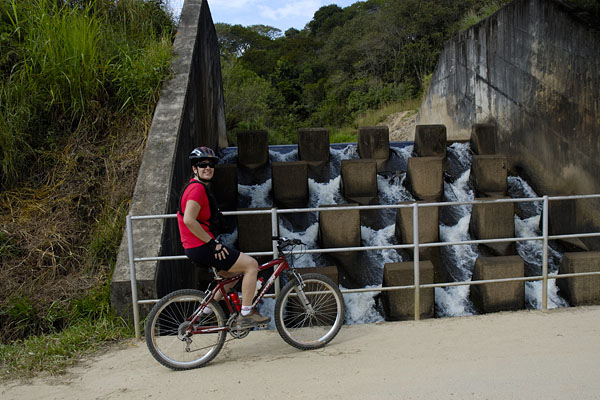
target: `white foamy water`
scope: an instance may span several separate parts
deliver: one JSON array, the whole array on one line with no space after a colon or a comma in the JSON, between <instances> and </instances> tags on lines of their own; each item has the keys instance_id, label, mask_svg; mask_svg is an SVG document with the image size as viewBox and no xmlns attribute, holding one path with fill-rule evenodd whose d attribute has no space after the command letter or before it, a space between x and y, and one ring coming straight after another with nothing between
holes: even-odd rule
<instances>
[{"instance_id":1,"label":"white foamy water","mask_svg":"<svg viewBox=\"0 0 600 400\"><path fill-rule=\"evenodd\" d=\"M470 287L465 285L466 286L455 286L443 288L435 288L435 302L439 317L451 317L473 315L474 313L473 306L469 299Z\"/></svg>"},{"instance_id":2,"label":"white foamy water","mask_svg":"<svg viewBox=\"0 0 600 400\"><path fill-rule=\"evenodd\" d=\"M307 249L313 249L318 248L317 244L318 230L319 228L318 223L314 223L304 230L303 231L295 232L282 224L279 229L281 236L292 239L299 239L304 243ZM303 254L294 254L288 257L288 262L298 268L309 268L318 266L320 255L317 253L305 253ZM301 250L298 246L295 250Z\"/></svg>"},{"instance_id":3,"label":"white foamy water","mask_svg":"<svg viewBox=\"0 0 600 400\"><path fill-rule=\"evenodd\" d=\"M269 155L272 162L282 162L297 161L298 159L298 150L294 149L290 151L284 152L280 152L269 149Z\"/></svg>"},{"instance_id":4,"label":"white foamy water","mask_svg":"<svg viewBox=\"0 0 600 400\"><path fill-rule=\"evenodd\" d=\"M470 286L435 288L435 299L438 315L442 317L448 317L470 315L474 314L474 308L469 298L470 292ZM443 256L445 265L454 280L459 281L471 281L472 273L477 256L476 246L470 245L453 245L441 247L440 251ZM456 143L450 147L449 151L455 152L454 158L459 161L460 169L465 169L453 183L444 182L444 200L449 201L470 201L474 199L474 194L468 185L470 173L470 157L468 145ZM446 242L454 242L470 240L469 227L472 205L453 206L450 211L458 221L454 226L439 225L440 240Z\"/></svg>"},{"instance_id":5,"label":"white foamy water","mask_svg":"<svg viewBox=\"0 0 600 400\"><path fill-rule=\"evenodd\" d=\"M268 179L267 181L261 184L253 185L244 185L238 184L238 196L240 196L240 204L249 204L246 208L257 208L272 207L273 201L271 196L272 180Z\"/></svg>"},{"instance_id":6,"label":"white foamy water","mask_svg":"<svg viewBox=\"0 0 600 400\"><path fill-rule=\"evenodd\" d=\"M375 297L379 292L361 292L359 293L344 293L343 296L346 308L345 319L345 324L357 324L372 323L384 321L384 317L376 310L376 304ZM365 288L380 288L382 285L374 285L372 286L368 286ZM339 285L341 290L346 290L343 286Z\"/></svg>"},{"instance_id":7,"label":"white foamy water","mask_svg":"<svg viewBox=\"0 0 600 400\"><path fill-rule=\"evenodd\" d=\"M319 183L312 179L308 179L309 189L309 207L313 208L322 205L345 204L346 202L341 193L340 188L341 176L338 176L326 183Z\"/></svg>"},{"instance_id":8,"label":"white foamy water","mask_svg":"<svg viewBox=\"0 0 600 400\"><path fill-rule=\"evenodd\" d=\"M455 286L457 287L435 288L435 297L436 307L440 316L447 317L470 315L474 314L474 310L471 302L469 298L470 290L470 286ZM444 258L445 264L456 281L470 281L472 277L472 272L477 256L476 246L472 245L453 245L440 248ZM470 240L469 230L470 214L463 216L455 226L446 226L441 224L439 228L440 236L440 241L451 242Z\"/></svg>"},{"instance_id":9,"label":"white foamy water","mask_svg":"<svg viewBox=\"0 0 600 400\"><path fill-rule=\"evenodd\" d=\"M398 244L395 234L395 225L393 224L379 230L375 230L366 226L361 226L361 242L362 246L386 246ZM371 251L366 254L371 260L373 266L382 270L385 263L391 263L400 262L403 260L395 249L386 249L384 250Z\"/></svg>"},{"instance_id":10,"label":"white foamy water","mask_svg":"<svg viewBox=\"0 0 600 400\"><path fill-rule=\"evenodd\" d=\"M339 162L340 160L355 159L359 158L357 145L351 143L346 146L341 148L336 148L330 147L330 153L331 161L335 162Z\"/></svg>"},{"instance_id":11,"label":"white foamy water","mask_svg":"<svg viewBox=\"0 0 600 400\"><path fill-rule=\"evenodd\" d=\"M470 145L468 142L461 143L457 142L448 147L448 153L452 154L458 162L461 170L465 171L466 170L470 170L472 161Z\"/></svg>"},{"instance_id":12,"label":"white foamy water","mask_svg":"<svg viewBox=\"0 0 600 400\"><path fill-rule=\"evenodd\" d=\"M541 203L538 201L531 203L525 203L524 212L534 212L537 214L523 219L515 214L515 231L516 237L539 237L541 232L539 227L542 209ZM539 240L528 240L521 242L516 242L517 252L530 267L534 269L533 274L542 275L543 246L543 241ZM525 282L525 300L528 308L540 309L542 305L542 281ZM538 197L531 187L521 177L509 177L509 192L525 197L532 198ZM548 279L548 308L567 307L569 303L557 293L559 290L556 284L556 279ZM548 245L548 270L550 275L556 275L563 255Z\"/></svg>"},{"instance_id":13,"label":"white foamy water","mask_svg":"<svg viewBox=\"0 0 600 400\"><path fill-rule=\"evenodd\" d=\"M411 193L404 185L406 174L402 174L391 177L386 177L381 175L377 175L377 181L379 198L381 204L396 204L402 201L413 201L415 200Z\"/></svg>"},{"instance_id":14,"label":"white foamy water","mask_svg":"<svg viewBox=\"0 0 600 400\"><path fill-rule=\"evenodd\" d=\"M309 207L336 204L347 204L340 191L341 177L339 173L341 160L359 159L356 144L330 149L330 173L334 178L324 183L309 178ZM452 165L444 185L444 201L469 201L474 199L474 193L469 182L471 162L470 147L468 143L455 143L448 148L448 158ZM470 298L470 286L435 288L436 316L449 317L475 314ZM470 282L478 253L476 245L456 245L442 247L445 265L454 280ZM376 298L377 292L344 294L347 324L378 322L384 319L378 310ZM412 195L405 187L406 172L391 171L377 175L379 204L395 204L405 201L415 201ZM469 225L472 205L452 206L450 214L439 227L441 241L451 242L470 240ZM374 246L397 244L395 233L395 217L397 209L380 211L379 229L361 225L361 245ZM515 217L515 232L518 237L539 236L539 221L542 203L536 202L518 204L519 213ZM390 250L361 252L361 265L369 267L368 283L381 282L383 267L386 263L401 262L403 251ZM301 240L310 248L318 248L318 224L312 216L302 227L282 219L280 235ZM271 207L273 203L270 193L271 179L262 184L249 186L240 185L240 194L251 207ZM542 241L530 240L515 244L519 254L531 268L539 268L541 275ZM519 177L508 177L508 193L513 197L538 197L525 180ZM541 282L525 282L525 295L528 308L541 308ZM294 256L294 264L300 268L309 268L327 264L320 254L306 254L302 256ZM549 308L569 306L560 296L554 279L549 279ZM283 153L270 151L271 161L292 161L298 159L297 149ZM557 273L562 255L549 247L549 270L552 274ZM400 160L406 162L412 154L413 146L391 149ZM261 313L272 316L274 300L267 299L260 307ZM238 232L233 232L227 242L234 242ZM380 283L366 286L370 288L381 288Z\"/></svg>"}]
</instances>

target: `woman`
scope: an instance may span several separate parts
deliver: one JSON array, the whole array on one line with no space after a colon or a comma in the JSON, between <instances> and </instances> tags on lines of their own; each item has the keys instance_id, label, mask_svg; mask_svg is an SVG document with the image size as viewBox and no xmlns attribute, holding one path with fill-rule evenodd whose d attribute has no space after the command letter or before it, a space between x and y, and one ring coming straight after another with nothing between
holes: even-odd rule
<instances>
[{"instance_id":1,"label":"woman","mask_svg":"<svg viewBox=\"0 0 600 400\"><path fill-rule=\"evenodd\" d=\"M183 192L180 202L180 211L177 216L180 234L185 253L188 257L202 266L215 267L221 276L228 277L243 273L242 284L242 303L241 316L238 320L238 327L247 328L265 324L269 322L270 318L261 315L252 309L252 303L255 292L258 272L258 264L255 259L232 248L226 247L217 240L210 228L211 210L207 185L213 177L215 166L218 160L213 150L204 146L193 149L189 157L191 163L193 175ZM206 308L205 312L212 312L211 308ZM221 300L219 293L217 300Z\"/></svg>"}]
</instances>

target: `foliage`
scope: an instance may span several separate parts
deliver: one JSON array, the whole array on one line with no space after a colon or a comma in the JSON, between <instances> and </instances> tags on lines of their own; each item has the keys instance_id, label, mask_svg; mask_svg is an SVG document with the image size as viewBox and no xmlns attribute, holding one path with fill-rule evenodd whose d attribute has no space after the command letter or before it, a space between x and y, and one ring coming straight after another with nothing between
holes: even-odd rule
<instances>
[{"instance_id":1,"label":"foliage","mask_svg":"<svg viewBox=\"0 0 600 400\"><path fill-rule=\"evenodd\" d=\"M53 149L64 136L77 129L86 114L91 113L99 107L107 107L119 111L147 112L147 104L156 101L160 82L168 71L171 38L174 28L173 23L161 9L161 1L126 0L115 2L107 0L60 2L48 0L1 0L0 5L0 43L3 55L0 59L0 150L1 166L0 185L8 187L30 175L32 171L42 166L38 163L40 153Z\"/></svg>"},{"instance_id":2,"label":"foliage","mask_svg":"<svg viewBox=\"0 0 600 400\"><path fill-rule=\"evenodd\" d=\"M249 126L270 131L270 139L293 144L298 127L320 126L337 128L354 123L357 117L368 110L382 108L387 104L401 102L418 97L423 93L445 41L457 32L464 15L470 10L480 15L490 2L482 0L405 0L401 1L381 0L357 1L344 9L334 4L321 7L303 30L288 30L283 37L275 28L264 26L245 27L238 25L217 24L217 33L221 48L227 124L230 135ZM498 4L503 0L491 0Z\"/></svg>"},{"instance_id":3,"label":"foliage","mask_svg":"<svg viewBox=\"0 0 600 400\"><path fill-rule=\"evenodd\" d=\"M498 10L511 0L488 0L479 6L472 9L464 16L459 28L461 31L469 28L477 23L482 20L486 18Z\"/></svg>"},{"instance_id":4,"label":"foliage","mask_svg":"<svg viewBox=\"0 0 600 400\"><path fill-rule=\"evenodd\" d=\"M120 337L126 324L111 314L108 287L146 137L162 81L168 77L174 26L171 16L167 14L162 0L0 0L0 337L3 371L31 371L62 363L93 345L93 341Z\"/></svg>"},{"instance_id":5,"label":"foliage","mask_svg":"<svg viewBox=\"0 0 600 400\"><path fill-rule=\"evenodd\" d=\"M121 319L114 316L110 311L109 294L109 287L107 283L94 289L85 297L75 300L69 310L62 310L67 314L71 323L59 332L55 331L38 336L32 336L6 344L0 344L0 379L19 378L29 378L42 371L53 373L62 373L66 367L71 365L82 356L96 350L107 342L118 340L131 335L131 328ZM25 299L21 311L27 312L30 307Z\"/></svg>"}]
</instances>

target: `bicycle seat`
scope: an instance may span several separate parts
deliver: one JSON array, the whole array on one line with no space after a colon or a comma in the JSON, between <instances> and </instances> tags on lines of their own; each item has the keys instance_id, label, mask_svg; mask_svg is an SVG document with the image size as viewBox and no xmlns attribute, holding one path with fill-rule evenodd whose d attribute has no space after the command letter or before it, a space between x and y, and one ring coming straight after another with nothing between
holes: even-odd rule
<instances>
[{"instance_id":1,"label":"bicycle seat","mask_svg":"<svg viewBox=\"0 0 600 400\"><path fill-rule=\"evenodd\" d=\"M215 267L210 267L214 275L215 280L219 280L223 279L223 277L219 275Z\"/></svg>"}]
</instances>

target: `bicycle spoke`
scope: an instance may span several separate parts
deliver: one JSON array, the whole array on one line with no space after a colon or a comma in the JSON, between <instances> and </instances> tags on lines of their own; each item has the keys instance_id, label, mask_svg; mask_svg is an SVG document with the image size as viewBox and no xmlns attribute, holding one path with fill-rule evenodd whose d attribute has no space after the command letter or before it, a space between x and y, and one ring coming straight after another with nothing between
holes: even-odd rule
<instances>
[{"instance_id":1,"label":"bicycle spoke","mask_svg":"<svg viewBox=\"0 0 600 400\"><path fill-rule=\"evenodd\" d=\"M211 303L207 306L214 311L210 314L200 314L192 326L193 315L203 302L203 296L201 292L189 289L185 289L173 293L157 303L150 313L146 327L146 341L153 356L164 365L174 369L186 369L199 367L212 360L220 350L225 340L226 330L223 312L217 303ZM196 327L224 328L215 332L204 332Z\"/></svg>"},{"instance_id":2,"label":"bicycle spoke","mask_svg":"<svg viewBox=\"0 0 600 400\"><path fill-rule=\"evenodd\" d=\"M282 289L280 296L276 301L275 317L276 326L281 336L291 345L301 349L317 348L326 344L337 334L343 322L344 309L343 298L337 286L329 279L317 274L306 274L304 278L304 288L298 287L296 282L291 282ZM309 304L304 304L302 299L306 299Z\"/></svg>"}]
</instances>

